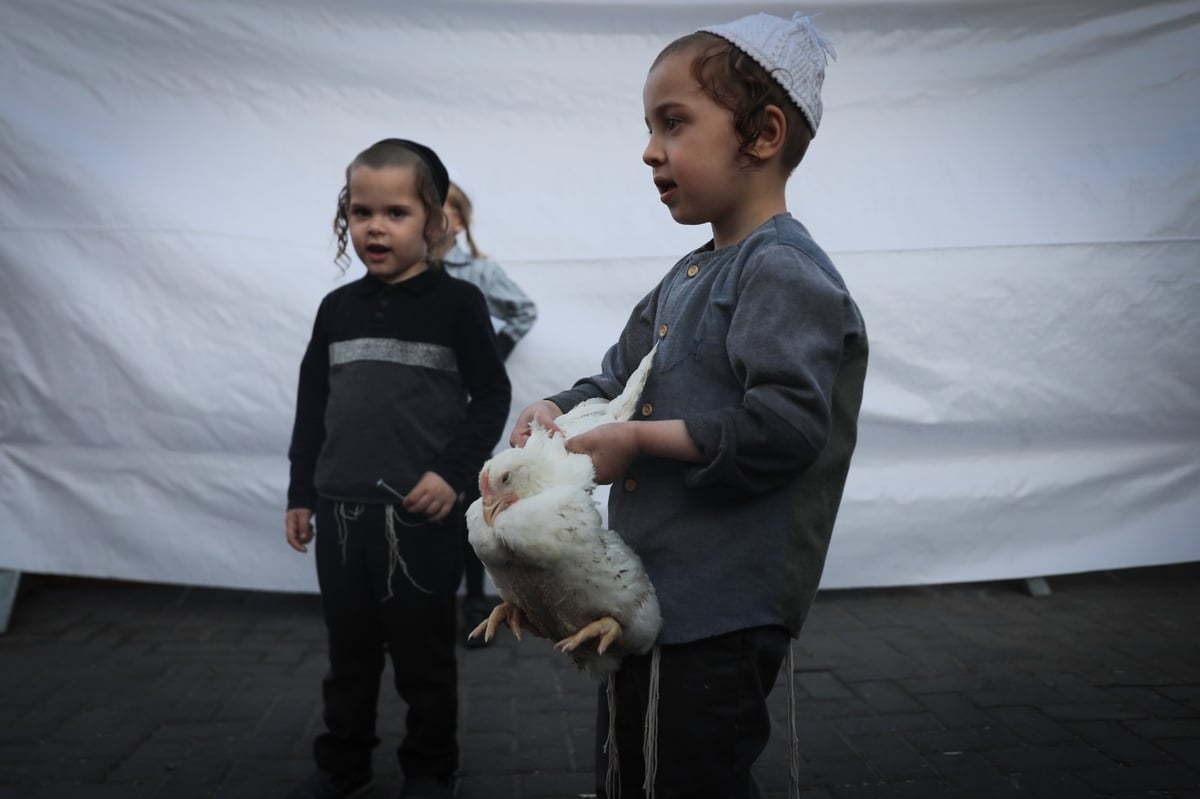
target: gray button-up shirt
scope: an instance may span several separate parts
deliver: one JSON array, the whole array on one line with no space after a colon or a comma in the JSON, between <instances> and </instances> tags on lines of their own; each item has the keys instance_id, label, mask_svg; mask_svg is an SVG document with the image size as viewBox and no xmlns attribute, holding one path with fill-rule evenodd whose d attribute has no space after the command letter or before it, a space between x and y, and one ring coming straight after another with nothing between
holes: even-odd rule
<instances>
[{"instance_id":1,"label":"gray button-up shirt","mask_svg":"<svg viewBox=\"0 0 1200 799\"><path fill-rule=\"evenodd\" d=\"M786 213L772 218L737 245L715 251L708 244L679 261L633 311L617 343L604 356L601 373L578 382L572 389L550 398L565 412L590 396L614 397L655 341L660 345L639 405L641 419L681 419L708 462L699 465L651 457L639 458L610 491L609 522L639 554L656 588L664 614L663 642L682 643L758 625L782 625L797 635L817 589L855 442L868 350L864 322L839 273L802 224Z\"/></svg>"}]
</instances>

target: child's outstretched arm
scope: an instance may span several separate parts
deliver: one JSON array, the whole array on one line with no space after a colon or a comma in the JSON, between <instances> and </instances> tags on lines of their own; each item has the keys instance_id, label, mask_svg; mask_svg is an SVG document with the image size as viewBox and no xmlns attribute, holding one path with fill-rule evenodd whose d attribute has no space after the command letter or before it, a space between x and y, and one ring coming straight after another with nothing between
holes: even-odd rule
<instances>
[{"instance_id":1,"label":"child's outstretched arm","mask_svg":"<svg viewBox=\"0 0 1200 799\"><path fill-rule=\"evenodd\" d=\"M507 358L515 346L531 329L537 318L537 308L535 303L499 265L490 261L485 260L477 262L482 268L479 285L485 296L490 313L502 321L502 326L497 332L497 342L503 357Z\"/></svg>"},{"instance_id":2,"label":"child's outstretched arm","mask_svg":"<svg viewBox=\"0 0 1200 799\"><path fill-rule=\"evenodd\" d=\"M320 305L314 322L312 335L301 363L298 386L296 412L291 443L289 447L290 475L285 522L285 535L290 547L304 554L315 535L312 520L317 498L314 478L317 458L325 439L324 417L328 399L328 340L324 321L329 300L328 296Z\"/></svg>"},{"instance_id":3,"label":"child's outstretched arm","mask_svg":"<svg viewBox=\"0 0 1200 799\"><path fill-rule=\"evenodd\" d=\"M611 484L626 473L634 460L641 455L669 458L692 463L703 463L706 459L691 437L683 420L665 420L610 423L573 437L566 442L567 451L587 454L592 458L596 484Z\"/></svg>"}]
</instances>

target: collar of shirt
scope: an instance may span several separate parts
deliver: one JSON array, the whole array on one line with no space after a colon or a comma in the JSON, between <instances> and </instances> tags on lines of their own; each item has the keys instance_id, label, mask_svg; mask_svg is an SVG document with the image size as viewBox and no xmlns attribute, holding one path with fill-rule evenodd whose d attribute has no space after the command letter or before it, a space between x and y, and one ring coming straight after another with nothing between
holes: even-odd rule
<instances>
[{"instance_id":1,"label":"collar of shirt","mask_svg":"<svg viewBox=\"0 0 1200 799\"><path fill-rule=\"evenodd\" d=\"M472 261L472 257L456 243L442 256L442 262L451 266L464 266L468 264Z\"/></svg>"},{"instance_id":2,"label":"collar of shirt","mask_svg":"<svg viewBox=\"0 0 1200 799\"><path fill-rule=\"evenodd\" d=\"M408 294L421 294L431 289L446 276L440 268L430 268L425 271L409 279L396 283L387 283L370 274L365 275L361 280L361 292L365 295L383 294L388 295L403 293Z\"/></svg>"}]
</instances>

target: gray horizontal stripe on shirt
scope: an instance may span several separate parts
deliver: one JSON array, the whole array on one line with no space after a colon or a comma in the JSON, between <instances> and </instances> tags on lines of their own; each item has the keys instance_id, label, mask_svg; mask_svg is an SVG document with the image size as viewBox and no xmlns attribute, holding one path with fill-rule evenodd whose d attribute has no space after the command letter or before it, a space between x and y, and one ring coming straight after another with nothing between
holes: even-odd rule
<instances>
[{"instance_id":1,"label":"gray horizontal stripe on shirt","mask_svg":"<svg viewBox=\"0 0 1200 799\"><path fill-rule=\"evenodd\" d=\"M361 338L331 343L329 347L329 358L331 367L359 361L380 361L452 372L457 372L457 360L453 350L446 346L422 342L414 342L385 338Z\"/></svg>"}]
</instances>

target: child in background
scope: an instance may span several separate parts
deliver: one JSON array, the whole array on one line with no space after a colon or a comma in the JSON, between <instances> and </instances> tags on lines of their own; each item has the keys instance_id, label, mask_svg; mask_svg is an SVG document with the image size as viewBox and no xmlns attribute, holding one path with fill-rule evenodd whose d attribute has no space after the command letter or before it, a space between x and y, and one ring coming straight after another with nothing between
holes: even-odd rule
<instances>
[{"instance_id":1,"label":"child in background","mask_svg":"<svg viewBox=\"0 0 1200 799\"><path fill-rule=\"evenodd\" d=\"M537 318L537 309L535 304L496 262L490 260L477 248L471 229L474 205L458 185L451 181L445 207L450 234L436 255L441 261L450 275L477 285L483 292L490 314L502 323L497 332L498 342L502 356L507 359L518 342L530 331ZM460 248L456 239L460 233L465 235L469 253Z\"/></svg>"},{"instance_id":2,"label":"child in background","mask_svg":"<svg viewBox=\"0 0 1200 799\"><path fill-rule=\"evenodd\" d=\"M713 240L681 259L633 310L616 344L603 357L602 372L523 410L509 441L522 446L533 420L552 428L552 419L590 397L614 398L650 347L659 345L636 421L608 424L568 440L567 449L592 455L598 483L612 483L608 520L642 558L662 606L661 682L651 685L652 655L628 657L615 675L615 729L621 798L632 799L652 785L656 799L741 799L760 796L751 772L771 733L766 700L816 593L855 442L868 350L864 322L839 273L802 224L787 212L784 187L819 127L827 42L807 18L758 14L682 37L664 48L649 70L642 96L650 140L643 154L661 201L681 225L709 224ZM658 687L656 760L643 757L643 723L654 687ZM597 736L598 750L608 730L602 691ZM613 796L609 788L598 783L598 796ZM598 776L606 759L597 751Z\"/></svg>"},{"instance_id":3,"label":"child in background","mask_svg":"<svg viewBox=\"0 0 1200 799\"><path fill-rule=\"evenodd\" d=\"M471 201L458 185L451 181L444 209L448 220L449 235L435 254L450 275L477 285L483 292L490 314L502 323L497 332L497 342L503 357L507 358L515 346L530 330L537 318L537 306L504 271L497 263L487 259L477 246L471 231L473 208ZM485 647L489 643L483 635L467 639L466 634L490 612L497 600L490 600L484 594L484 567L469 544L465 544L464 560L465 572L465 593L462 612L463 620L462 638L468 648ZM463 502L467 506L478 497L478 486L473 484ZM465 234L469 254L457 245L459 233Z\"/></svg>"},{"instance_id":4,"label":"child in background","mask_svg":"<svg viewBox=\"0 0 1200 799\"><path fill-rule=\"evenodd\" d=\"M502 432L512 396L483 296L477 287L451 278L430 256L447 231L443 208L448 188L447 171L431 148L406 140L386 138L360 153L347 168L334 222L342 269L349 241L368 274L328 294L320 305L300 371L296 415L291 445L286 536L291 547L306 553L317 520L316 565L328 635L329 669L323 685L325 731L313 743L317 771L288 795L294 799L363 796L372 789L377 700L386 651L391 657L397 691L408 706L406 734L398 750L405 799L452 797L459 756L457 739L456 592L461 576L465 526L463 498Z\"/></svg>"}]
</instances>

